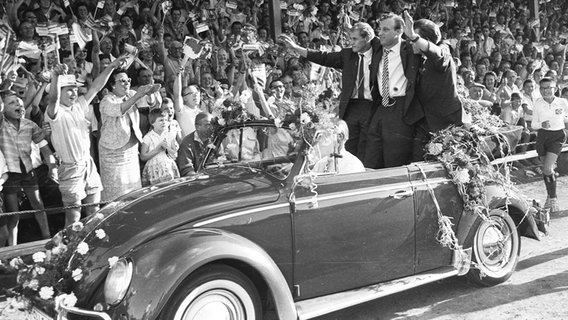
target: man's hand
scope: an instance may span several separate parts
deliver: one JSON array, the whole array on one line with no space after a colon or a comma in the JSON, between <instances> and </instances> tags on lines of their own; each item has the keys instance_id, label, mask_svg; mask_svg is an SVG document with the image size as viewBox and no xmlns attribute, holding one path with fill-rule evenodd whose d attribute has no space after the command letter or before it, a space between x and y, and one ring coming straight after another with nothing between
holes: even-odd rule
<instances>
[{"instance_id":1,"label":"man's hand","mask_svg":"<svg viewBox=\"0 0 568 320\"><path fill-rule=\"evenodd\" d=\"M414 39L418 36L417 35L414 30L413 21L414 23L413 18L412 18L407 10L404 10L404 23L403 30L404 34L409 38L407 39Z\"/></svg>"},{"instance_id":2,"label":"man's hand","mask_svg":"<svg viewBox=\"0 0 568 320\"><path fill-rule=\"evenodd\" d=\"M146 85L140 86L138 91L142 92L144 94L151 94L157 92L161 87L161 85L159 84L150 84Z\"/></svg>"},{"instance_id":3,"label":"man's hand","mask_svg":"<svg viewBox=\"0 0 568 320\"><path fill-rule=\"evenodd\" d=\"M543 121L541 124L541 127L545 129L551 128L550 127L550 122L548 119L547 121Z\"/></svg>"},{"instance_id":4,"label":"man's hand","mask_svg":"<svg viewBox=\"0 0 568 320\"><path fill-rule=\"evenodd\" d=\"M48 174L49 179L50 179L55 182L58 182L58 169L56 165L49 165L49 169Z\"/></svg>"},{"instance_id":5,"label":"man's hand","mask_svg":"<svg viewBox=\"0 0 568 320\"><path fill-rule=\"evenodd\" d=\"M294 50L296 50L300 47L299 46L290 36L283 34L282 34L278 37L278 41L279 41L285 45L285 46Z\"/></svg>"},{"instance_id":6,"label":"man's hand","mask_svg":"<svg viewBox=\"0 0 568 320\"><path fill-rule=\"evenodd\" d=\"M127 55L123 55L117 58L109 64L109 67L118 68L119 68L125 63L128 56Z\"/></svg>"},{"instance_id":7,"label":"man's hand","mask_svg":"<svg viewBox=\"0 0 568 320\"><path fill-rule=\"evenodd\" d=\"M64 75L68 73L69 69L67 65L65 64L58 64L54 66L52 70L52 76L56 77L60 75Z\"/></svg>"}]
</instances>

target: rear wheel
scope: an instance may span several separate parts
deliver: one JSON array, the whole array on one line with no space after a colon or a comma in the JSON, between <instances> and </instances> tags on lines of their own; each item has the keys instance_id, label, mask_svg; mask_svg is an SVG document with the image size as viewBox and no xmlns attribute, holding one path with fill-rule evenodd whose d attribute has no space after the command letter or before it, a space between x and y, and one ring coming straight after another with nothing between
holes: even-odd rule
<instances>
[{"instance_id":1,"label":"rear wheel","mask_svg":"<svg viewBox=\"0 0 568 320\"><path fill-rule=\"evenodd\" d=\"M485 286L492 286L503 282L510 278L515 269L519 259L520 249L520 239L514 222L510 216L503 210L493 210L490 214L488 218L479 222L466 243L472 246L472 267L467 276L478 284Z\"/></svg>"},{"instance_id":2,"label":"rear wheel","mask_svg":"<svg viewBox=\"0 0 568 320\"><path fill-rule=\"evenodd\" d=\"M262 319L262 313L259 295L253 283L246 276L236 269L228 266L220 265L210 265L199 270L188 278L182 286L175 292L162 313L162 320L209 320L224 319L241 320Z\"/></svg>"}]
</instances>

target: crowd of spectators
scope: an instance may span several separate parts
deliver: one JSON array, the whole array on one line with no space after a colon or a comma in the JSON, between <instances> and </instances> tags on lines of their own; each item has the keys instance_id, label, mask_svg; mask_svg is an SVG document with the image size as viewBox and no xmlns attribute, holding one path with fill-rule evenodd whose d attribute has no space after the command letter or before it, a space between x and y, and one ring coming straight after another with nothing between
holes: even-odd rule
<instances>
[{"instance_id":1,"label":"crowd of spectators","mask_svg":"<svg viewBox=\"0 0 568 320\"><path fill-rule=\"evenodd\" d=\"M183 139L197 130L207 131L196 117L200 112L218 113L226 99L239 98L253 115L264 116L293 111L302 87L312 80L329 86L339 83L339 71L318 67L272 40L273 28L268 0L177 0L159 1L137 0L6 0L1 6L0 47L2 75L0 89L14 91L25 107L25 116L42 129L48 138L53 129L45 119L50 81L59 75L72 74L78 83L78 95L84 95L101 84L96 81L104 74L105 82L83 108L90 132L91 155L103 179L103 201L110 200L132 189L115 187L118 182L111 179L119 172L140 176L139 180L147 184L161 180L153 180L144 163L157 155L168 164L167 176L172 178L192 171L168 161ZM366 21L377 30L382 13L408 10L415 19L428 18L440 26L444 39L451 45L458 68L460 88L464 97L476 100L511 124L530 123L532 104L538 96L538 82L544 75L556 79L562 95L568 97L568 65L564 64L568 34L568 2L561 0L541 1L538 12L532 17L529 0L477 0L433 1L369 0L355 1L333 0L280 1L282 33L292 36L305 48L334 51L349 45L348 27L356 21ZM106 110L112 104L134 104L140 113L139 125L119 148L112 148L118 138L108 125L112 112ZM42 168L39 153L32 148L33 168ZM165 142L160 139L163 130L175 131ZM114 73L106 75L109 65Z\"/></svg>"}]
</instances>

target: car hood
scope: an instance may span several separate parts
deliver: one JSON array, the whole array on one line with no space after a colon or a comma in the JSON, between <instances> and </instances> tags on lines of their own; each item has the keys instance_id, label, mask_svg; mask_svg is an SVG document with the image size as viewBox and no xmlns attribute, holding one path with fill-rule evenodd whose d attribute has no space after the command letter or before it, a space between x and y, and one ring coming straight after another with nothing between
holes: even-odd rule
<instances>
[{"instance_id":1,"label":"car hood","mask_svg":"<svg viewBox=\"0 0 568 320\"><path fill-rule=\"evenodd\" d=\"M84 240L89 246L89 252L80 258L84 261L81 264L90 270L81 283L78 291L88 292L101 284L109 266L108 259L112 257L124 257L134 248L147 241L173 229L204 218L245 207L277 201L280 195L280 182L254 169L239 167L209 169L196 177L179 179L175 181L141 189L124 196L109 204L98 212L105 216L97 226L88 226L92 230ZM103 229L107 237L101 240L95 236L95 230ZM71 260L70 265L79 262ZM77 295L86 298L85 294ZM79 259L77 255L73 259Z\"/></svg>"}]
</instances>

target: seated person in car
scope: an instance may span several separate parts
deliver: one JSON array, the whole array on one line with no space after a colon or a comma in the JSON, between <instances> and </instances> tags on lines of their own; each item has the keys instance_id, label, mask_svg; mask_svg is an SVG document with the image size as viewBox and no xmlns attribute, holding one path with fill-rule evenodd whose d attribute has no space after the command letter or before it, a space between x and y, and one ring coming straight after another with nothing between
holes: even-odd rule
<instances>
[{"instance_id":1,"label":"seated person in car","mask_svg":"<svg viewBox=\"0 0 568 320\"><path fill-rule=\"evenodd\" d=\"M365 169L361 161L355 156L345 149L345 142L348 140L349 132L346 122L342 120L335 120L335 126L333 134L329 135L323 135L314 146L314 151L315 163L312 170L313 172L318 173L336 172L339 174L343 174L360 172L364 172Z\"/></svg>"},{"instance_id":2,"label":"seated person in car","mask_svg":"<svg viewBox=\"0 0 568 320\"><path fill-rule=\"evenodd\" d=\"M256 132L252 127L245 127L241 129L232 129L227 134L221 145L221 154L224 154L228 161L241 161L260 160L260 150ZM241 131L242 133L242 146L240 145L241 139Z\"/></svg>"}]
</instances>

